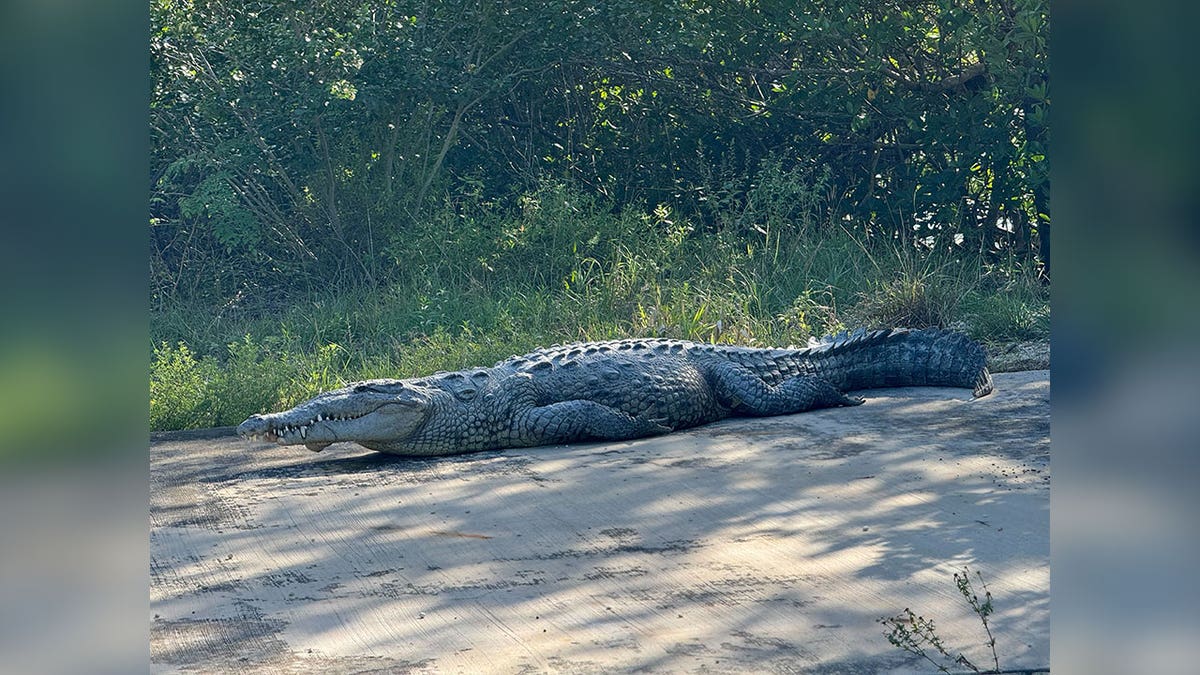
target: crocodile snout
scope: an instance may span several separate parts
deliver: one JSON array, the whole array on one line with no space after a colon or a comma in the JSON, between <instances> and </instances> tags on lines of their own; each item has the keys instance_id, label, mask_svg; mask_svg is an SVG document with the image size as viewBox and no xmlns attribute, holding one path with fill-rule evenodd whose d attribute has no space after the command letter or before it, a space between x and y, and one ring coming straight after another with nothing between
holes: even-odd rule
<instances>
[{"instance_id":1,"label":"crocodile snout","mask_svg":"<svg viewBox=\"0 0 1200 675\"><path fill-rule=\"evenodd\" d=\"M237 432L240 436L247 437L265 433L268 429L269 425L260 415L253 415L246 420L237 427Z\"/></svg>"}]
</instances>

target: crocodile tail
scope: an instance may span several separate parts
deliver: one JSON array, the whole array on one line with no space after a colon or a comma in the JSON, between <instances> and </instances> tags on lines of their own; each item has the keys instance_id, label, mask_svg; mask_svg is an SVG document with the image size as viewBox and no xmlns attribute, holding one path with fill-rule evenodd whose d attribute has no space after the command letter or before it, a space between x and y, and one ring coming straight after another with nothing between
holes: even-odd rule
<instances>
[{"instance_id":1,"label":"crocodile tail","mask_svg":"<svg viewBox=\"0 0 1200 675\"><path fill-rule=\"evenodd\" d=\"M971 388L977 398L993 392L993 382L986 366L986 355L982 347L963 333L935 328L921 330L897 329L845 332L810 342L808 348L794 354L805 361L803 370L826 379L842 391L886 387L919 386L951 386Z\"/></svg>"}]
</instances>

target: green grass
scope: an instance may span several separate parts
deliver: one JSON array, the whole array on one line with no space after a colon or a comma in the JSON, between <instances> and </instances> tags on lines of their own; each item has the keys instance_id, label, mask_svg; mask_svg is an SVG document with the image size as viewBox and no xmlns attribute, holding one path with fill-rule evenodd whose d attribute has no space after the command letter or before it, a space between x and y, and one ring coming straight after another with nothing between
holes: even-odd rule
<instances>
[{"instance_id":1,"label":"green grass","mask_svg":"<svg viewBox=\"0 0 1200 675\"><path fill-rule=\"evenodd\" d=\"M254 413L282 409L344 382L380 377L409 377L485 364L550 343L641 336L661 336L750 345L802 344L811 336L858 326L963 326L975 337L991 343L1048 336L1049 292L1020 264L987 265L960 251L927 252L863 238L839 226L819 225L815 214L747 207L705 230L660 208L613 213L605 204L553 184L523 200L523 213L503 216L485 208L448 210L388 250L397 267L386 288L342 288L272 306L249 299L214 308L177 300L151 316L151 428L157 430L233 425ZM731 226L742 221L756 223L750 232Z\"/></svg>"}]
</instances>

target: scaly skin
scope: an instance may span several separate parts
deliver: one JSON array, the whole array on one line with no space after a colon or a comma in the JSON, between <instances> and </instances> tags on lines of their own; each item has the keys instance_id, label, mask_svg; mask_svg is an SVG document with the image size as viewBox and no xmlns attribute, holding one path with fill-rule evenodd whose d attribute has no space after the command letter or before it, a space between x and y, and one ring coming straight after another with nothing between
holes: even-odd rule
<instances>
[{"instance_id":1,"label":"scaly skin","mask_svg":"<svg viewBox=\"0 0 1200 675\"><path fill-rule=\"evenodd\" d=\"M922 385L970 387L978 398L992 392L983 349L964 335L950 331L891 329L831 336L804 349L749 348L657 339L638 339L556 346L502 361L494 366L413 379L364 381L320 395L288 411L248 418L237 430L244 438L261 438L286 445L303 444L317 452L334 442L353 441L373 450L407 456L439 456L491 449L564 443L587 439L623 440L661 434L734 416L771 416L863 403L845 392L868 388Z\"/></svg>"}]
</instances>

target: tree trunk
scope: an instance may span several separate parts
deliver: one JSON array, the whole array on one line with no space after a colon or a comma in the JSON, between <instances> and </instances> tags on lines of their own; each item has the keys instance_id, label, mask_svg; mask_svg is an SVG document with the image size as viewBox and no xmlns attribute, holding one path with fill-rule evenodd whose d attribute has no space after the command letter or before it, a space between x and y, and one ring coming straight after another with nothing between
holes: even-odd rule
<instances>
[{"instance_id":1,"label":"tree trunk","mask_svg":"<svg viewBox=\"0 0 1200 675\"><path fill-rule=\"evenodd\" d=\"M1051 266L1050 249L1051 238L1050 233L1051 230L1049 221L1039 221L1038 228L1039 256L1042 266L1040 275L1044 283L1049 283Z\"/></svg>"},{"instance_id":2,"label":"tree trunk","mask_svg":"<svg viewBox=\"0 0 1200 675\"><path fill-rule=\"evenodd\" d=\"M433 165L428 171L417 198L415 209L419 210L424 203L426 195L433 182L440 171L441 167L448 152L455 143L463 116L471 103L464 101L459 104L441 147Z\"/></svg>"}]
</instances>

